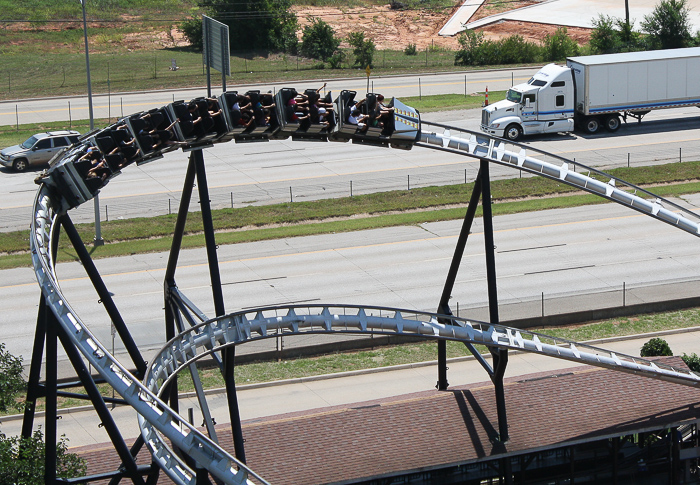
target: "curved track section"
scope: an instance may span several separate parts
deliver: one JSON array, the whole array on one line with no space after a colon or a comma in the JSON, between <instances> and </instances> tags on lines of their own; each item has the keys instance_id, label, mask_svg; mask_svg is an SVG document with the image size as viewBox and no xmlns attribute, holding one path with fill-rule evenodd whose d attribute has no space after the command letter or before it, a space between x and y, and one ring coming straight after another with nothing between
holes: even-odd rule
<instances>
[{"instance_id":1,"label":"curved track section","mask_svg":"<svg viewBox=\"0 0 700 485\"><path fill-rule=\"evenodd\" d=\"M417 145L443 150L489 161L501 165L521 170L550 179L559 181L630 208L700 237L700 218L698 214L660 197L644 189L579 163L522 145L476 132L434 123L422 122L421 140ZM438 127L442 132L426 132L426 126ZM540 159L546 157L562 162L558 165Z\"/></svg>"},{"instance_id":2,"label":"curved track section","mask_svg":"<svg viewBox=\"0 0 700 485\"><path fill-rule=\"evenodd\" d=\"M135 378L97 339L74 311L62 295L51 256L51 233L56 223L56 216L51 207L51 198L44 186L38 192L35 202L35 216L32 222L30 244L36 275L47 303L74 344L97 371L138 413L143 436L151 449L154 458L171 479L177 484L192 485L196 484L196 473L163 441L162 436L167 438L186 454L208 469L213 475L228 484L241 484L252 483L249 478L255 478L260 483L267 483L176 413Z\"/></svg>"},{"instance_id":3,"label":"curved track section","mask_svg":"<svg viewBox=\"0 0 700 485\"><path fill-rule=\"evenodd\" d=\"M233 122L228 106L236 100L227 93L209 102L226 109L215 123L203 99L190 103L191 112L199 112L202 123L188 119L188 107L181 102L124 118L110 127L90 133L53 160L49 171L39 178L40 187L35 200L30 242L35 273L47 303L74 344L101 375L138 413L143 436L157 462L176 484L195 485L196 473L166 444L167 439L224 483L235 484L265 481L192 426L158 398L162 388L182 366L216 350L255 339L290 333L381 333L411 335L437 339L448 339L532 352L694 386L700 382L700 377L689 371L673 368L591 347L505 327L412 311L364 307L330 306L273 308L231 314L205 323L185 332L166 345L152 365L144 386L98 341L63 296L51 254L51 236L61 215L92 198L127 165L152 161L177 148L199 149L221 141L265 141L271 138L314 139L324 141L348 141L404 149L419 146L463 154L561 181L636 210L698 236L700 232L700 218L690 211L622 181L567 160L486 135L435 124L421 123L418 112L393 98L390 105L393 112L381 128L350 125L345 114L353 110L355 92L343 91L333 105L337 114L328 123L294 124L285 117L286 98L296 96L296 91L284 87L275 96L276 114L260 126L251 122L244 128ZM148 120L160 132L171 130L178 141L156 147L140 128ZM89 157L91 148L104 155L97 168ZM377 102L377 95L369 93L363 102L366 107ZM557 165L538 159L537 153L563 162ZM439 128L442 132L425 132L427 125ZM576 165L589 171L587 175L575 172ZM210 126L198 132L194 127Z\"/></svg>"},{"instance_id":4,"label":"curved track section","mask_svg":"<svg viewBox=\"0 0 700 485\"><path fill-rule=\"evenodd\" d=\"M178 372L197 360L225 347L262 339L289 335L346 333L355 334L378 334L412 336L428 339L441 339L535 353L585 364L602 367L695 387L700 386L700 376L687 369L677 368L579 343L513 328L449 316L395 308L334 305L288 306L272 307L234 313L207 321L180 334L163 347L150 364L144 382L150 391L158 395Z\"/></svg>"}]
</instances>

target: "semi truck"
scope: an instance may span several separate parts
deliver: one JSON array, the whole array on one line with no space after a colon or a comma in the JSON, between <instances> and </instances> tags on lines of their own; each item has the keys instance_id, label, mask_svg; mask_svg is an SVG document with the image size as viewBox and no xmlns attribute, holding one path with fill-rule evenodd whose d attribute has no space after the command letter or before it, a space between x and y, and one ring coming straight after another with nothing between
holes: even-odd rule
<instances>
[{"instance_id":1,"label":"semi truck","mask_svg":"<svg viewBox=\"0 0 700 485\"><path fill-rule=\"evenodd\" d=\"M576 129L592 135L604 129L609 132L617 132L622 122L631 118L641 121L642 117L653 110L689 106L700 106L700 47L575 57L567 58L565 66L553 64L546 65L527 82L508 89L506 99L484 107L482 111L481 131L514 141L527 134L571 132Z\"/></svg>"}]
</instances>

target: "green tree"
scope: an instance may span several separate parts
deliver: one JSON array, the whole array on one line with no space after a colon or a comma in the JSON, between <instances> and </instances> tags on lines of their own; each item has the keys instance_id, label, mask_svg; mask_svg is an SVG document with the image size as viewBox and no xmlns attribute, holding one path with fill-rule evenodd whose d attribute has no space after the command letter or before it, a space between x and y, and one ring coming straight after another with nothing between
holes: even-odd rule
<instances>
[{"instance_id":1,"label":"green tree","mask_svg":"<svg viewBox=\"0 0 700 485\"><path fill-rule=\"evenodd\" d=\"M296 52L297 42L296 33L298 26L295 14L291 10L292 0L214 0L203 5L205 14L229 26L229 33L230 47L232 51L250 51L254 50L271 51ZM180 27L194 47L196 43L192 36L197 36L197 29L201 29L201 18L195 18L180 25Z\"/></svg>"},{"instance_id":2,"label":"green tree","mask_svg":"<svg viewBox=\"0 0 700 485\"><path fill-rule=\"evenodd\" d=\"M471 30L468 29L458 36L458 43L460 48L455 55L455 65L476 65L480 64L481 56L480 54L481 48L484 42L484 32Z\"/></svg>"},{"instance_id":3,"label":"green tree","mask_svg":"<svg viewBox=\"0 0 700 485\"><path fill-rule=\"evenodd\" d=\"M700 357L695 353L688 355L684 353L681 358L684 362L689 368L691 370L695 372L700 372Z\"/></svg>"},{"instance_id":4,"label":"green tree","mask_svg":"<svg viewBox=\"0 0 700 485\"><path fill-rule=\"evenodd\" d=\"M193 49L194 49L198 52L203 52L203 39L202 22L201 18L194 18L186 20L179 25L179 28L188 40Z\"/></svg>"},{"instance_id":5,"label":"green tree","mask_svg":"<svg viewBox=\"0 0 700 485\"><path fill-rule=\"evenodd\" d=\"M565 59L569 56L576 56L579 52L578 44L568 36L568 32L566 27L558 27L553 35L546 35L543 41L542 52L545 61L560 61Z\"/></svg>"},{"instance_id":6,"label":"green tree","mask_svg":"<svg viewBox=\"0 0 700 485\"><path fill-rule=\"evenodd\" d=\"M647 33L649 46L654 49L669 49L687 47L692 45L693 39L690 32L689 11L686 0L662 0L654 9L651 14L645 17L641 25L643 31Z\"/></svg>"},{"instance_id":7,"label":"green tree","mask_svg":"<svg viewBox=\"0 0 700 485\"><path fill-rule=\"evenodd\" d=\"M45 444L41 430L37 430L29 438L17 437L9 437L0 432L0 484L27 485L33 485L44 482L44 472ZM22 391L27 387L22 375L22 358L14 356L7 351L4 343L0 343L0 412L5 412L22 409L23 405L18 399ZM56 456L57 476L67 478L85 475L86 471L85 461L76 454L68 453L67 440L63 436L56 445Z\"/></svg>"},{"instance_id":8,"label":"green tree","mask_svg":"<svg viewBox=\"0 0 700 485\"><path fill-rule=\"evenodd\" d=\"M22 373L23 370L21 357L16 357L6 351L4 343L0 343L0 412L5 413L12 411L18 411L23 408L23 404L16 399L25 388L26 386Z\"/></svg>"},{"instance_id":9,"label":"green tree","mask_svg":"<svg viewBox=\"0 0 700 485\"><path fill-rule=\"evenodd\" d=\"M0 484L33 485L44 483L44 474L45 444L41 430L37 430L30 438L10 437L0 433ZM75 454L68 453L67 439L63 436L56 445L56 477L68 478L84 476L87 470L84 459Z\"/></svg>"},{"instance_id":10,"label":"green tree","mask_svg":"<svg viewBox=\"0 0 700 485\"><path fill-rule=\"evenodd\" d=\"M619 33L616 29L617 21L613 17L600 14L597 19L593 19L592 23L594 27L591 33L590 42L591 52L594 54L605 54L619 52L621 42Z\"/></svg>"},{"instance_id":11,"label":"green tree","mask_svg":"<svg viewBox=\"0 0 700 485\"><path fill-rule=\"evenodd\" d=\"M312 58L328 61L333 55L339 47L341 40L336 38L334 29L326 22L318 18L310 18L310 24L304 27L302 36L301 51L302 55Z\"/></svg>"},{"instance_id":12,"label":"green tree","mask_svg":"<svg viewBox=\"0 0 700 485\"><path fill-rule=\"evenodd\" d=\"M363 32L357 31L359 32L351 32L347 38L348 43L353 47L353 53L355 57L355 61L354 65L357 67L364 68L368 66L372 67L373 56L376 50L374 42L370 39L365 39L365 36Z\"/></svg>"}]
</instances>

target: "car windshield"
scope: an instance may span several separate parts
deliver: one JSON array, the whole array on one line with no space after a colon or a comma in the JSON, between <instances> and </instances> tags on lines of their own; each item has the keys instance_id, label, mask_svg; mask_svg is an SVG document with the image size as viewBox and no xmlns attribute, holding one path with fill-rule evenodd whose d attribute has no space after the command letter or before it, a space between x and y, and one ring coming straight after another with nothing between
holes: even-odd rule
<instances>
[{"instance_id":1,"label":"car windshield","mask_svg":"<svg viewBox=\"0 0 700 485\"><path fill-rule=\"evenodd\" d=\"M31 149L32 147L38 140L35 136L33 136L24 141L20 146L26 149Z\"/></svg>"},{"instance_id":2,"label":"car windshield","mask_svg":"<svg viewBox=\"0 0 700 485\"><path fill-rule=\"evenodd\" d=\"M506 96L507 100L516 103L520 103L522 96L522 94L512 89L509 89Z\"/></svg>"}]
</instances>

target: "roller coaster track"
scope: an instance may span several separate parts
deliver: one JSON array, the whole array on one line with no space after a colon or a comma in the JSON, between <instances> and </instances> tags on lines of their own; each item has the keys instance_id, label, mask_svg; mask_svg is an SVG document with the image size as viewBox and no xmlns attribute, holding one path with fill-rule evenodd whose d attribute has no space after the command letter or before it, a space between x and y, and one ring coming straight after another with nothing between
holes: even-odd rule
<instances>
[{"instance_id":1,"label":"roller coaster track","mask_svg":"<svg viewBox=\"0 0 700 485\"><path fill-rule=\"evenodd\" d=\"M149 366L143 384L128 371L98 340L63 296L52 256L52 234L57 228L61 214L56 212L62 205L55 190L43 184L37 193L33 210L30 243L35 272L45 300L73 344L99 373L137 412L142 435L157 463L175 483L195 485L197 473L166 443L166 439L214 476L227 484L268 483L172 410L160 397L164 388L180 370L206 355L253 340L285 335L316 333L347 333L408 335L432 339L453 340L499 348L520 350L645 376L690 386L700 386L700 376L692 372L564 340L493 324L470 321L456 317L391 308L333 305L273 307L234 313L212 319L186 330L167 343ZM453 152L522 170L560 181L626 206L698 236L700 232L700 218L692 212L623 181L571 161L486 135L437 124L424 123L416 146ZM562 162L558 165L537 158L537 153ZM428 125L443 131L425 132ZM576 167L588 171L588 175L575 171Z\"/></svg>"}]
</instances>

